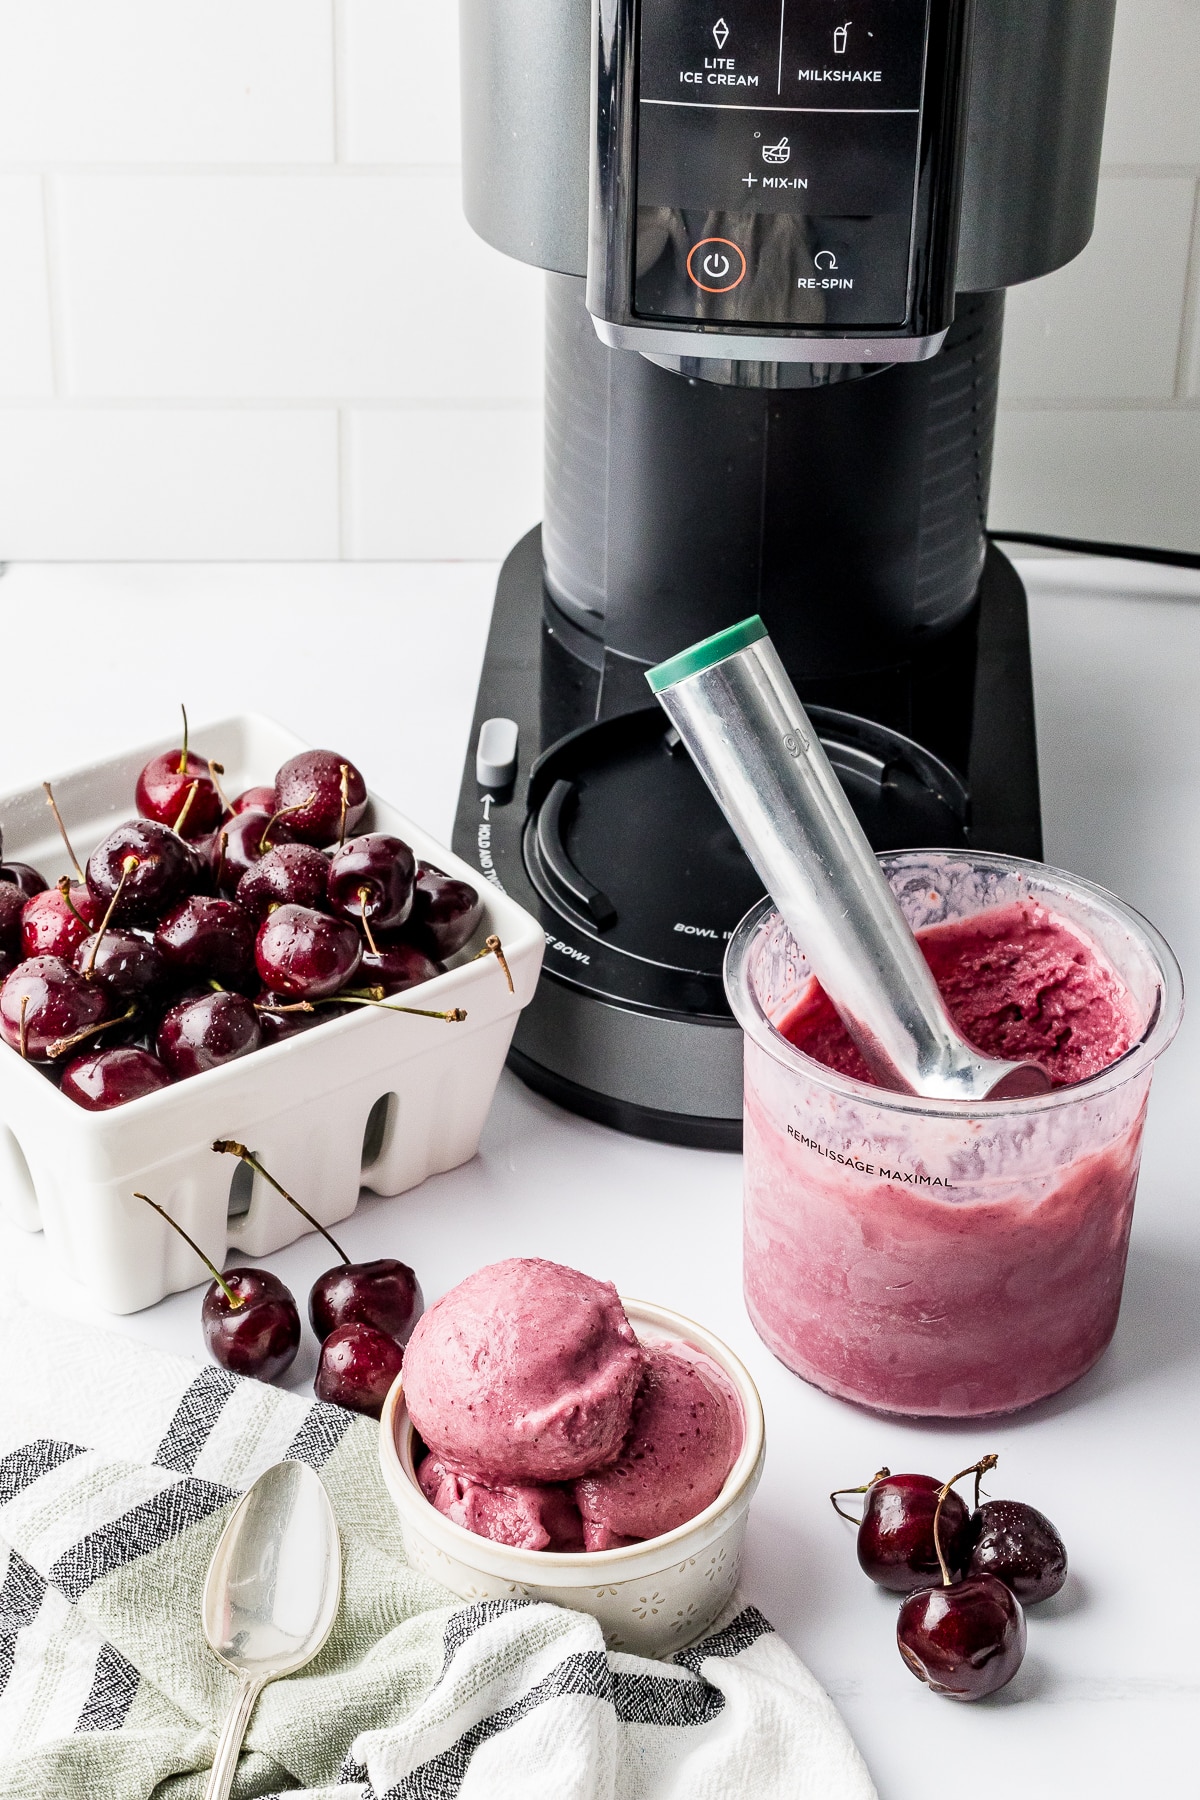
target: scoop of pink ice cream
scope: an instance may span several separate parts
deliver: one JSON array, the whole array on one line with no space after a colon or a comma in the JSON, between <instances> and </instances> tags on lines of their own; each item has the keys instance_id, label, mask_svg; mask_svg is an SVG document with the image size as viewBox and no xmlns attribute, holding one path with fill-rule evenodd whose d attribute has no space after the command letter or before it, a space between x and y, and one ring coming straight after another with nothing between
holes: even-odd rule
<instances>
[{"instance_id":1,"label":"scoop of pink ice cream","mask_svg":"<svg viewBox=\"0 0 1200 1800\"><path fill-rule=\"evenodd\" d=\"M696 1516L718 1496L740 1449L743 1429L737 1398L720 1369L709 1358L685 1345L655 1345L647 1348L648 1367L635 1401L629 1436L614 1465L576 1481L573 1487L582 1517L585 1546L590 1551L608 1549L673 1530Z\"/></svg>"},{"instance_id":2,"label":"scoop of pink ice cream","mask_svg":"<svg viewBox=\"0 0 1200 1800\"><path fill-rule=\"evenodd\" d=\"M613 1285L541 1259L510 1259L481 1269L454 1288L422 1316L405 1351L404 1391L410 1417L431 1451L482 1480L498 1485L568 1480L613 1461L625 1438L646 1360Z\"/></svg>"},{"instance_id":3,"label":"scoop of pink ice cream","mask_svg":"<svg viewBox=\"0 0 1200 1800\"><path fill-rule=\"evenodd\" d=\"M440 1513L476 1535L521 1549L578 1552L585 1548L579 1511L567 1487L548 1484L533 1484L491 1487L452 1467L430 1453L418 1469L418 1481L427 1499Z\"/></svg>"}]
</instances>

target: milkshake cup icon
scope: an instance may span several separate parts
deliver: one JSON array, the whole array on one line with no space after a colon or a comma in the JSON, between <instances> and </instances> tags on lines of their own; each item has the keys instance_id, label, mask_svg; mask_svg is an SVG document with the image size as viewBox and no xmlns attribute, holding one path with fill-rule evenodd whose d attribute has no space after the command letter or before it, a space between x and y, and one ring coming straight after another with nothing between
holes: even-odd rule
<instances>
[{"instance_id":1,"label":"milkshake cup icon","mask_svg":"<svg viewBox=\"0 0 1200 1800\"><path fill-rule=\"evenodd\" d=\"M848 35L850 27L850 21L841 25L835 29L833 46L834 54L843 55L847 53L848 45Z\"/></svg>"}]
</instances>

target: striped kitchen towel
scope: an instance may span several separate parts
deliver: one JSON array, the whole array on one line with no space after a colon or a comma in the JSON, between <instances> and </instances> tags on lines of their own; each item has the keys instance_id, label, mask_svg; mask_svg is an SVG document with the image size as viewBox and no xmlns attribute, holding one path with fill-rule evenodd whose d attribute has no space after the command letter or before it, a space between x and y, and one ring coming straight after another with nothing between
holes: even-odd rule
<instances>
[{"instance_id":1,"label":"striped kitchen towel","mask_svg":"<svg viewBox=\"0 0 1200 1800\"><path fill-rule=\"evenodd\" d=\"M396 1515L377 1470L374 1425L341 1410L19 1307L0 1313L0 1800L200 1800L234 1679L205 1647L199 1599L209 1560L237 1495L281 1457L303 1460L321 1472L343 1535L344 1598L336 1629L319 1658L298 1675L267 1687L258 1703L234 1785L235 1800L289 1793L315 1800L568 1800L873 1800L870 1778L829 1698L754 1608L736 1603L708 1639L662 1663L607 1651L590 1617L521 1600L464 1605L407 1564Z\"/></svg>"}]
</instances>

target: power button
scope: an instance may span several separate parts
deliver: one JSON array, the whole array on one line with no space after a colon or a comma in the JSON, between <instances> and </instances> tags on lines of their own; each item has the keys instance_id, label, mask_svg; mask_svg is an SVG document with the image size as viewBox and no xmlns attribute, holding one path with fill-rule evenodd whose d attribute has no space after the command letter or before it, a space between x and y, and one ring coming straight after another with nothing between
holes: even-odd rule
<instances>
[{"instance_id":1,"label":"power button","mask_svg":"<svg viewBox=\"0 0 1200 1800\"><path fill-rule=\"evenodd\" d=\"M740 284L746 274L747 264L745 255L733 241L720 237L708 237L697 242L688 255L686 267L690 281L704 292L719 294L730 292Z\"/></svg>"}]
</instances>

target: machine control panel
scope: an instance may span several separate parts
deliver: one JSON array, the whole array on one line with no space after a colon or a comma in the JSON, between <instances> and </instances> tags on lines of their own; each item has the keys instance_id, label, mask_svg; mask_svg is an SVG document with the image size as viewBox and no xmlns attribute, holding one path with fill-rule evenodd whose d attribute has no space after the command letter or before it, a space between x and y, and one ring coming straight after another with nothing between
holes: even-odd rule
<instances>
[{"instance_id":1,"label":"machine control panel","mask_svg":"<svg viewBox=\"0 0 1200 1800\"><path fill-rule=\"evenodd\" d=\"M917 337L948 325L952 296L966 62L966 0L624 0L627 39L609 60L610 88L598 122L609 125L608 158L625 164L607 190L628 231L625 292L618 296L610 279L606 316L684 331ZM609 233L609 261L621 246Z\"/></svg>"}]
</instances>

